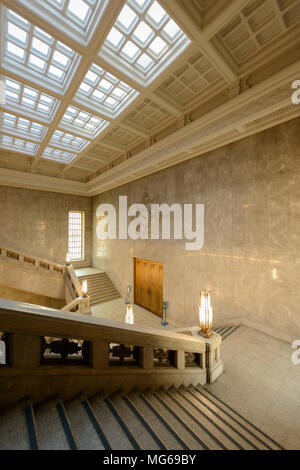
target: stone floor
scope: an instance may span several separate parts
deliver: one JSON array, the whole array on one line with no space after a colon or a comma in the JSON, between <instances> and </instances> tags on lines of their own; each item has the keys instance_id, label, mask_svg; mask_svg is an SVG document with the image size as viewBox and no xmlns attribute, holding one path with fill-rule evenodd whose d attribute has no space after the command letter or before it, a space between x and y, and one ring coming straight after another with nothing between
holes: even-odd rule
<instances>
[{"instance_id":1,"label":"stone floor","mask_svg":"<svg viewBox=\"0 0 300 470\"><path fill-rule=\"evenodd\" d=\"M225 340L222 347L222 355L224 363L225 371L214 384L205 387L242 414L286 448L300 450L300 366L293 365L291 358L292 352L291 345L264 334L245 327L241 327Z\"/></svg>"},{"instance_id":2,"label":"stone floor","mask_svg":"<svg viewBox=\"0 0 300 470\"><path fill-rule=\"evenodd\" d=\"M126 310L126 306L124 303L124 299L120 298L111 301L96 305L91 307L92 317L98 317L103 318L118 322L125 322ZM155 328L169 328L161 326L161 318L153 314L147 310L139 306L134 304L133 309L134 317L134 321L135 325L139 326L143 326Z\"/></svg>"},{"instance_id":3,"label":"stone floor","mask_svg":"<svg viewBox=\"0 0 300 470\"><path fill-rule=\"evenodd\" d=\"M85 268L81 268L75 269L76 276L80 277L81 276L86 276L100 273L104 272L104 271L91 267L87 267Z\"/></svg>"}]
</instances>

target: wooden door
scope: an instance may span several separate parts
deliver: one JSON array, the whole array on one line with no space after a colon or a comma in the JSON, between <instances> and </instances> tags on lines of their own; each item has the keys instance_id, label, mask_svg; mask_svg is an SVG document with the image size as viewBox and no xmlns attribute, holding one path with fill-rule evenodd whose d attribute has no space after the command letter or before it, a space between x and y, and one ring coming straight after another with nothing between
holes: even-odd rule
<instances>
[{"instance_id":1,"label":"wooden door","mask_svg":"<svg viewBox=\"0 0 300 470\"><path fill-rule=\"evenodd\" d=\"M135 265L134 266L135 280L134 287L135 303L147 309L161 317L162 315L163 289L163 264L158 262L136 258L134 260Z\"/></svg>"}]
</instances>

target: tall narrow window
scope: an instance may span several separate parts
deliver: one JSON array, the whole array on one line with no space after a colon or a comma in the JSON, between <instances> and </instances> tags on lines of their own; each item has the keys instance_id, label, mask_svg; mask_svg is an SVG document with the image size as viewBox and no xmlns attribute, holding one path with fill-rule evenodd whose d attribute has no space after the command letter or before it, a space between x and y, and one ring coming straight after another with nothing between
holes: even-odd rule
<instances>
[{"instance_id":1,"label":"tall narrow window","mask_svg":"<svg viewBox=\"0 0 300 470\"><path fill-rule=\"evenodd\" d=\"M68 252L70 253L72 261L78 261L84 259L84 212L80 211L69 211L69 222L68 245Z\"/></svg>"}]
</instances>

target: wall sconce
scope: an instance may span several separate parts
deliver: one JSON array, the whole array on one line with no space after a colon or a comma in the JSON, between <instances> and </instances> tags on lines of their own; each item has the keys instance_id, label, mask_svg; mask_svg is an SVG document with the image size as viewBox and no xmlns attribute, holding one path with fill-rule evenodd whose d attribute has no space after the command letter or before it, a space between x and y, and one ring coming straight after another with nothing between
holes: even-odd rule
<instances>
[{"instance_id":1,"label":"wall sconce","mask_svg":"<svg viewBox=\"0 0 300 470\"><path fill-rule=\"evenodd\" d=\"M199 317L199 322L200 328L199 335L204 337L209 338L213 336L213 332L211 331L213 319L213 314L211 304L211 296L210 291L206 290L202 290L200 293Z\"/></svg>"},{"instance_id":2,"label":"wall sconce","mask_svg":"<svg viewBox=\"0 0 300 470\"><path fill-rule=\"evenodd\" d=\"M82 283L82 295L83 297L87 297L88 289L87 280L84 280Z\"/></svg>"},{"instance_id":3,"label":"wall sconce","mask_svg":"<svg viewBox=\"0 0 300 470\"><path fill-rule=\"evenodd\" d=\"M66 258L66 266L70 266L71 262L71 257L70 253L67 253Z\"/></svg>"},{"instance_id":4,"label":"wall sconce","mask_svg":"<svg viewBox=\"0 0 300 470\"><path fill-rule=\"evenodd\" d=\"M127 307L126 318L126 324L130 324L133 325L134 323L133 306L132 304L127 304L126 309Z\"/></svg>"}]
</instances>

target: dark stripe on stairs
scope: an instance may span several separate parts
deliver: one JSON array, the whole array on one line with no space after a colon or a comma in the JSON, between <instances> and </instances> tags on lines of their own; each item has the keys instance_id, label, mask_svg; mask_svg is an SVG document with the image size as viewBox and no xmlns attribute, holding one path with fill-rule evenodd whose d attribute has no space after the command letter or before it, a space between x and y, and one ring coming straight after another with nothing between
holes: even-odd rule
<instances>
[{"instance_id":1,"label":"dark stripe on stairs","mask_svg":"<svg viewBox=\"0 0 300 470\"><path fill-rule=\"evenodd\" d=\"M181 408L189 417L191 419L210 436L210 438L214 440L223 450L228 450L226 446L213 435L201 422L176 399L172 394L167 391L166 394L175 402L177 406Z\"/></svg>"},{"instance_id":2,"label":"dark stripe on stairs","mask_svg":"<svg viewBox=\"0 0 300 470\"><path fill-rule=\"evenodd\" d=\"M140 446L139 445L119 414L117 410L116 410L111 401L107 398L104 401L115 418L118 422L121 428L122 428L128 439L133 446L135 450L141 450Z\"/></svg>"},{"instance_id":3,"label":"dark stripe on stairs","mask_svg":"<svg viewBox=\"0 0 300 470\"><path fill-rule=\"evenodd\" d=\"M226 335L225 336L223 339L224 340L240 328L238 325L237 327L236 327L233 329Z\"/></svg>"},{"instance_id":4,"label":"dark stripe on stairs","mask_svg":"<svg viewBox=\"0 0 300 470\"><path fill-rule=\"evenodd\" d=\"M65 433L67 439L71 450L77 450L78 448L72 433L69 422L66 416L64 408L61 403L57 403L56 406L61 423Z\"/></svg>"},{"instance_id":5,"label":"dark stripe on stairs","mask_svg":"<svg viewBox=\"0 0 300 470\"><path fill-rule=\"evenodd\" d=\"M140 394L139 396L148 407L155 415L168 430L177 441L183 448L185 450L193 450L188 447L188 446L183 440L173 429L167 422L157 411L148 400L143 396L145 395Z\"/></svg>"},{"instance_id":6,"label":"dark stripe on stairs","mask_svg":"<svg viewBox=\"0 0 300 470\"><path fill-rule=\"evenodd\" d=\"M208 416L204 413L192 402L179 390L178 391L178 392L184 399L207 419L218 431L225 435L227 439L231 441L234 445L238 447L238 449L243 450L244 450L242 446L233 438L220 426L216 423Z\"/></svg>"},{"instance_id":7,"label":"dark stripe on stairs","mask_svg":"<svg viewBox=\"0 0 300 470\"><path fill-rule=\"evenodd\" d=\"M158 445L161 450L167 450L167 448L165 445L151 427L142 416L134 405L127 396L124 396L123 399L131 410L132 410L141 423L149 433L152 437L153 439Z\"/></svg>"},{"instance_id":8,"label":"dark stripe on stairs","mask_svg":"<svg viewBox=\"0 0 300 470\"><path fill-rule=\"evenodd\" d=\"M39 448L36 430L35 424L34 420L32 407L30 405L25 408L25 415L28 434L29 438L30 448L32 450L39 450Z\"/></svg>"},{"instance_id":9,"label":"dark stripe on stairs","mask_svg":"<svg viewBox=\"0 0 300 470\"><path fill-rule=\"evenodd\" d=\"M183 420L178 414L174 412L164 400L156 393L154 393L154 395L158 400L168 411L179 423L183 426L204 449L205 450L209 450L209 448L197 435Z\"/></svg>"},{"instance_id":10,"label":"dark stripe on stairs","mask_svg":"<svg viewBox=\"0 0 300 470\"><path fill-rule=\"evenodd\" d=\"M89 403L85 400L81 402L91 422L105 449L106 450L112 450L112 448L105 435Z\"/></svg>"},{"instance_id":11,"label":"dark stripe on stairs","mask_svg":"<svg viewBox=\"0 0 300 470\"><path fill-rule=\"evenodd\" d=\"M219 409L233 421L238 424L241 428L245 429L245 431L251 435L262 444L268 448L270 450L272 450L272 448L265 442L261 439L255 434L245 426L236 419L229 413L208 397L204 395L198 390L197 391L216 407Z\"/></svg>"},{"instance_id":12,"label":"dark stripe on stairs","mask_svg":"<svg viewBox=\"0 0 300 470\"><path fill-rule=\"evenodd\" d=\"M205 391L216 399L224 405L248 424L254 428L256 430L262 435L270 441L281 450L285 450L286 449L282 446L272 438L269 436L243 416L238 412L231 407L210 391L205 388ZM267 444L264 445L268 446L271 449Z\"/></svg>"},{"instance_id":13,"label":"dark stripe on stairs","mask_svg":"<svg viewBox=\"0 0 300 470\"><path fill-rule=\"evenodd\" d=\"M259 450L259 448L246 437L236 429L229 423L224 418L220 416L209 406L205 403L196 395L189 390L186 392L190 394L196 399L206 408L214 415L223 422L227 426L238 435L252 447L256 450ZM199 390L196 391L200 394Z\"/></svg>"}]
</instances>

